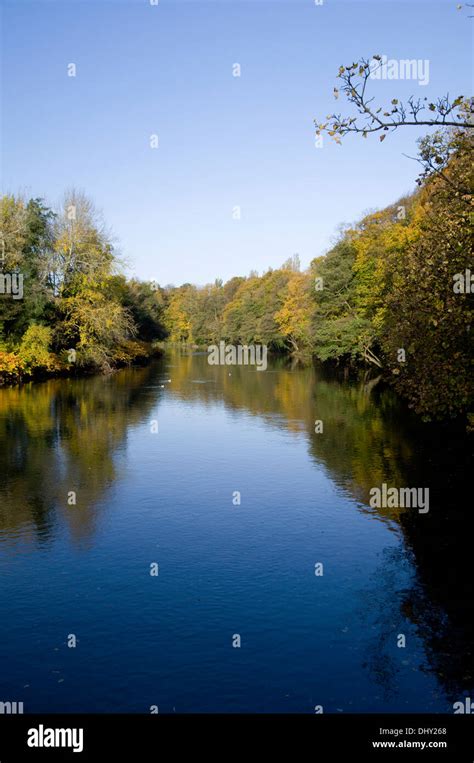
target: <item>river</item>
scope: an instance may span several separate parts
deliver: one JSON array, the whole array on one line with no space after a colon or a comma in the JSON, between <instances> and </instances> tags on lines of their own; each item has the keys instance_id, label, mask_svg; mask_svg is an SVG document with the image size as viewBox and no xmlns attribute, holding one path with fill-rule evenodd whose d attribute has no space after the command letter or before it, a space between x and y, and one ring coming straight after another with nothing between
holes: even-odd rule
<instances>
[{"instance_id":1,"label":"river","mask_svg":"<svg viewBox=\"0 0 474 763\"><path fill-rule=\"evenodd\" d=\"M358 381L343 380L317 368L300 368L272 360L264 373L250 367L210 367L205 353L174 352L144 368L126 369L108 377L57 380L0 390L0 701L24 702L24 712L194 712L453 712L453 703L473 695L473 630L472 521L463 491L470 486L469 453L463 433L416 421L390 391ZM381 485L429 487L429 512L370 507L370 489Z\"/></svg>"}]
</instances>

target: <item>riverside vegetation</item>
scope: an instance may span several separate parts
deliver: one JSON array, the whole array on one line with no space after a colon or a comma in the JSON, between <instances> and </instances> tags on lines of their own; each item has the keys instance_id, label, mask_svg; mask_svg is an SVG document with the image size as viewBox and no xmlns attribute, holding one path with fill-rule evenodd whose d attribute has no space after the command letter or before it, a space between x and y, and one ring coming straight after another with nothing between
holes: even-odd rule
<instances>
[{"instance_id":1,"label":"riverside vegetation","mask_svg":"<svg viewBox=\"0 0 474 763\"><path fill-rule=\"evenodd\" d=\"M354 368L373 367L377 375L389 382L417 413L427 420L473 416L472 364L473 292L470 257L472 244L472 138L466 130L451 130L420 140L420 152L425 168L417 190L386 208L368 213L359 222L342 227L337 241L324 256L316 257L303 272L295 255L278 268L259 275L255 272L200 287L187 283L177 287L127 280L120 270L121 263L110 236L91 202L79 191L67 193L63 207L56 213L41 200L4 195L0 202L1 235L0 308L0 383L13 383L37 376L84 371L105 371L146 358L158 351L160 341L207 346L224 342L267 345L270 350L307 363L312 358ZM22 274L24 281L22 300L7 292L13 275Z\"/></svg>"},{"instance_id":2,"label":"riverside vegetation","mask_svg":"<svg viewBox=\"0 0 474 763\"><path fill-rule=\"evenodd\" d=\"M472 330L474 289L470 284L470 263L472 247L472 138L463 131L454 131L447 135L439 133L419 143L422 160L429 163L433 155L438 169L424 172L417 191L384 209L372 212L355 224L343 227L337 242L325 255L314 259L306 271L300 272L298 256L293 256L283 266L260 276L255 273L200 288L187 284L166 290L164 323L171 341L211 345L223 339L234 344L265 344L271 350L304 360L312 357L353 367L370 366L389 382L421 417L442 419L468 415L473 409L473 334Z\"/></svg>"}]
</instances>

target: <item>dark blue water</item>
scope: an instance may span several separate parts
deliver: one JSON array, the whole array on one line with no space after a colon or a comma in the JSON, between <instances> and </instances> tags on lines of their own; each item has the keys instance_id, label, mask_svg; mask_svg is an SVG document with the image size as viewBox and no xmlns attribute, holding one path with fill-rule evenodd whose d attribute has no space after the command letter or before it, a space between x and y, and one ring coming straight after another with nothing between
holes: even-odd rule
<instances>
[{"instance_id":1,"label":"dark blue water","mask_svg":"<svg viewBox=\"0 0 474 763\"><path fill-rule=\"evenodd\" d=\"M388 392L323 377L319 371L272 365L265 371L209 367L204 356L174 354L148 368L122 371L108 378L57 381L0 391L0 701L23 701L25 712L147 712L156 704L161 712L312 712L319 704L328 713L369 712L452 712L452 702L472 693L472 584L468 576L465 506L459 499L465 444L415 423ZM430 485L430 516L368 508L368 489L385 481L395 485ZM324 433L314 433L314 419L324 420ZM67 505L70 491L77 492L77 505ZM159 576L150 576L150 564L158 563ZM314 575L316 563L323 563L323 576ZM399 634L405 635L406 647L397 647Z\"/></svg>"}]
</instances>

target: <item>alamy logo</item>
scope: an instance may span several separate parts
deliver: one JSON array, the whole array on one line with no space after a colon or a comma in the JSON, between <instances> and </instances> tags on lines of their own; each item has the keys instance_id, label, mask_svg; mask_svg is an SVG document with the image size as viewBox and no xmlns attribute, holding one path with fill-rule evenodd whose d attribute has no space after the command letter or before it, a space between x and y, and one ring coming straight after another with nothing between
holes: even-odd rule
<instances>
[{"instance_id":1,"label":"alamy logo","mask_svg":"<svg viewBox=\"0 0 474 763\"><path fill-rule=\"evenodd\" d=\"M23 702L18 702L0 702L0 714L23 714Z\"/></svg>"},{"instance_id":2,"label":"alamy logo","mask_svg":"<svg viewBox=\"0 0 474 763\"><path fill-rule=\"evenodd\" d=\"M23 299L23 274L15 272L7 273L0 272L0 294L8 294L12 295L13 299Z\"/></svg>"},{"instance_id":3,"label":"alamy logo","mask_svg":"<svg viewBox=\"0 0 474 763\"><path fill-rule=\"evenodd\" d=\"M208 365L255 365L258 371L264 371L267 367L267 345L226 345L224 341L220 341L219 345L210 345L208 348Z\"/></svg>"},{"instance_id":4,"label":"alamy logo","mask_svg":"<svg viewBox=\"0 0 474 763\"><path fill-rule=\"evenodd\" d=\"M70 728L62 729L45 728L41 723L38 728L29 728L27 743L29 747L37 748L40 747L65 747L72 748L74 752L83 752L83 729Z\"/></svg>"},{"instance_id":5,"label":"alamy logo","mask_svg":"<svg viewBox=\"0 0 474 763\"><path fill-rule=\"evenodd\" d=\"M474 714L474 700L472 700L467 696L464 701L465 702L459 701L453 703L454 714Z\"/></svg>"},{"instance_id":6,"label":"alamy logo","mask_svg":"<svg viewBox=\"0 0 474 763\"><path fill-rule=\"evenodd\" d=\"M370 78L380 80L416 80L420 86L426 86L429 82L429 73L430 63L428 59L390 59L385 54L372 59L370 63Z\"/></svg>"},{"instance_id":7,"label":"alamy logo","mask_svg":"<svg viewBox=\"0 0 474 763\"><path fill-rule=\"evenodd\" d=\"M375 508L418 508L418 512L423 514L429 512L429 488L401 488L389 487L384 482L381 487L374 487L370 489L370 507Z\"/></svg>"},{"instance_id":8,"label":"alamy logo","mask_svg":"<svg viewBox=\"0 0 474 763\"><path fill-rule=\"evenodd\" d=\"M457 294L466 294L474 293L474 273L471 273L471 269L466 269L464 273L458 273L453 276L453 292Z\"/></svg>"}]
</instances>

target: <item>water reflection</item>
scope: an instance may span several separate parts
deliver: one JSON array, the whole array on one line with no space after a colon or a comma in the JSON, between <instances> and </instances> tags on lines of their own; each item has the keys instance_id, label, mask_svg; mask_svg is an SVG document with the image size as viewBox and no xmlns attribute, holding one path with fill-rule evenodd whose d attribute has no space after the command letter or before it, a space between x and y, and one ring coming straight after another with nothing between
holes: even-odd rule
<instances>
[{"instance_id":1,"label":"water reflection","mask_svg":"<svg viewBox=\"0 0 474 763\"><path fill-rule=\"evenodd\" d=\"M163 395L207 405L224 404L229 411L244 412L264 419L267 425L305 439L311 457L330 474L332 480L365 511L404 536L403 549L384 554L377 575L383 582L384 600L375 600L371 589L366 592L364 612L359 612L361 627L373 628L374 637L367 640L365 666L383 693L390 695L398 683L393 634L408 620L424 642L429 670L435 673L450 702L472 693L474 668L472 648L474 637L473 584L470 565L473 522L462 495L469 495L470 444L461 430L422 425L406 412L391 392L368 383L342 381L311 368L296 369L282 363L273 363L265 373L250 369L209 367L206 354L177 353L149 367L122 371L108 378L55 381L0 391L0 538L3 550L20 542L48 543L60 527L66 527L74 543L91 544L105 499L124 463L128 432L135 425L147 421ZM430 514L391 509L374 510L368 507L369 489L384 482L396 487L425 486L430 488ZM412 571L411 585L401 591L398 580L402 566ZM77 491L77 506L67 505L70 490ZM323 421L324 433L315 433L315 420Z\"/></svg>"},{"instance_id":2,"label":"water reflection","mask_svg":"<svg viewBox=\"0 0 474 763\"><path fill-rule=\"evenodd\" d=\"M146 415L155 401L138 393L154 373L150 367L122 371L108 378L54 380L41 384L29 384L18 388L0 389L0 530L2 543L33 540L44 543L53 535L59 520L67 524L73 541L92 540L96 523L97 504L114 481L119 463L116 456L125 443L128 428ZM71 491L76 492L76 504L72 503Z\"/></svg>"}]
</instances>

